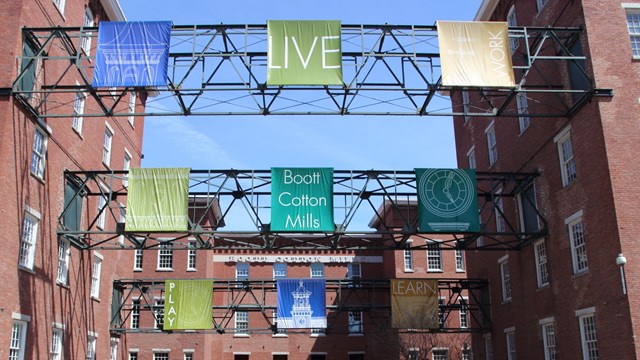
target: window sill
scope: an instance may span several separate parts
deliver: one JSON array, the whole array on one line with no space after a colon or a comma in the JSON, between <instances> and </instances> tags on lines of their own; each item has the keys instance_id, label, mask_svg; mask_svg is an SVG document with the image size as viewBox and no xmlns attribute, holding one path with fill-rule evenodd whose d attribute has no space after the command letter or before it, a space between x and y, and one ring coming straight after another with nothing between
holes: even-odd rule
<instances>
[{"instance_id":1,"label":"window sill","mask_svg":"<svg viewBox=\"0 0 640 360\"><path fill-rule=\"evenodd\" d=\"M133 271L136 272L141 272L144 270L140 268L134 268Z\"/></svg>"},{"instance_id":2,"label":"window sill","mask_svg":"<svg viewBox=\"0 0 640 360\"><path fill-rule=\"evenodd\" d=\"M365 335L362 333L355 333L353 334L348 334L349 337L361 337Z\"/></svg>"},{"instance_id":3,"label":"window sill","mask_svg":"<svg viewBox=\"0 0 640 360\"><path fill-rule=\"evenodd\" d=\"M286 334L274 334L273 333L272 338L288 338L288 335Z\"/></svg>"},{"instance_id":4,"label":"window sill","mask_svg":"<svg viewBox=\"0 0 640 360\"><path fill-rule=\"evenodd\" d=\"M576 273L572 275L572 279L575 279L583 276L590 273L588 268L584 270L583 270L578 273Z\"/></svg>"},{"instance_id":5,"label":"window sill","mask_svg":"<svg viewBox=\"0 0 640 360\"><path fill-rule=\"evenodd\" d=\"M62 20L66 22L66 18L63 12L63 10L61 10L54 2L54 5L53 5L55 9L56 9L60 16L61 16Z\"/></svg>"},{"instance_id":6,"label":"window sill","mask_svg":"<svg viewBox=\"0 0 640 360\"><path fill-rule=\"evenodd\" d=\"M324 337L327 335L324 333L313 333L309 336L314 337Z\"/></svg>"},{"instance_id":7,"label":"window sill","mask_svg":"<svg viewBox=\"0 0 640 360\"><path fill-rule=\"evenodd\" d=\"M30 269L26 267L20 265L19 264L18 269L24 271L33 275L36 275L36 272L32 269Z\"/></svg>"},{"instance_id":8,"label":"window sill","mask_svg":"<svg viewBox=\"0 0 640 360\"><path fill-rule=\"evenodd\" d=\"M72 129L77 136L82 140L84 140L84 138L81 132L82 131L79 131L75 128L72 127Z\"/></svg>"},{"instance_id":9,"label":"window sill","mask_svg":"<svg viewBox=\"0 0 640 360\"><path fill-rule=\"evenodd\" d=\"M542 291L547 289L551 288L550 285L550 283L545 284L537 287L536 292Z\"/></svg>"},{"instance_id":10,"label":"window sill","mask_svg":"<svg viewBox=\"0 0 640 360\"><path fill-rule=\"evenodd\" d=\"M45 184L44 176L41 176L36 174L32 172L30 172L30 175L43 185Z\"/></svg>"},{"instance_id":11,"label":"window sill","mask_svg":"<svg viewBox=\"0 0 640 360\"><path fill-rule=\"evenodd\" d=\"M512 303L512 298L506 300L502 300L501 304L505 305L508 304Z\"/></svg>"},{"instance_id":12,"label":"window sill","mask_svg":"<svg viewBox=\"0 0 640 360\"><path fill-rule=\"evenodd\" d=\"M185 271L190 272L195 272L198 270L194 268L190 268Z\"/></svg>"},{"instance_id":13,"label":"window sill","mask_svg":"<svg viewBox=\"0 0 640 360\"><path fill-rule=\"evenodd\" d=\"M171 268L157 268L156 271L159 272L172 272L175 271Z\"/></svg>"},{"instance_id":14,"label":"window sill","mask_svg":"<svg viewBox=\"0 0 640 360\"><path fill-rule=\"evenodd\" d=\"M248 334L234 334L233 337L236 338L250 338L250 335Z\"/></svg>"},{"instance_id":15,"label":"window sill","mask_svg":"<svg viewBox=\"0 0 640 360\"><path fill-rule=\"evenodd\" d=\"M68 290L70 289L70 285L67 283L63 283L56 281L56 284L59 286Z\"/></svg>"},{"instance_id":16,"label":"window sill","mask_svg":"<svg viewBox=\"0 0 640 360\"><path fill-rule=\"evenodd\" d=\"M414 273L414 270L412 269L404 269L404 272L407 273Z\"/></svg>"},{"instance_id":17,"label":"window sill","mask_svg":"<svg viewBox=\"0 0 640 360\"><path fill-rule=\"evenodd\" d=\"M435 269L431 270L427 270L427 273L443 273L443 270L439 269Z\"/></svg>"},{"instance_id":18,"label":"window sill","mask_svg":"<svg viewBox=\"0 0 640 360\"><path fill-rule=\"evenodd\" d=\"M99 303L101 302L101 299L98 297L91 296L91 300L95 301Z\"/></svg>"},{"instance_id":19,"label":"window sill","mask_svg":"<svg viewBox=\"0 0 640 360\"><path fill-rule=\"evenodd\" d=\"M465 273L466 271L467 270L457 269L456 268L456 273Z\"/></svg>"}]
</instances>

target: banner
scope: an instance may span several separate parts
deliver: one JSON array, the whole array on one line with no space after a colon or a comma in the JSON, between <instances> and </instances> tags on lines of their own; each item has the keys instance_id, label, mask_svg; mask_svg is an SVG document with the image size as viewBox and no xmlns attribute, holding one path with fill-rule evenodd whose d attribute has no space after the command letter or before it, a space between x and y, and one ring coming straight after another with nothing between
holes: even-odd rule
<instances>
[{"instance_id":1,"label":"banner","mask_svg":"<svg viewBox=\"0 0 640 360\"><path fill-rule=\"evenodd\" d=\"M435 329L439 328L439 315L438 301L439 297L438 284L438 280L430 279L391 279L391 306L392 322L391 327L397 329Z\"/></svg>"},{"instance_id":2,"label":"banner","mask_svg":"<svg viewBox=\"0 0 640 360\"><path fill-rule=\"evenodd\" d=\"M175 231L188 231L188 225L187 209L188 205L189 168L132 168L129 172L127 207L125 226L126 231L146 231L150 232Z\"/></svg>"},{"instance_id":3,"label":"banner","mask_svg":"<svg viewBox=\"0 0 640 360\"><path fill-rule=\"evenodd\" d=\"M335 227L333 216L333 168L271 168L271 231L312 232L333 232Z\"/></svg>"},{"instance_id":4,"label":"banner","mask_svg":"<svg viewBox=\"0 0 640 360\"><path fill-rule=\"evenodd\" d=\"M143 22L136 21L132 22L99 22L98 42L93 79L93 87L143 87L166 86L169 49L172 23L168 21L159 21Z\"/></svg>"},{"instance_id":5,"label":"banner","mask_svg":"<svg viewBox=\"0 0 640 360\"><path fill-rule=\"evenodd\" d=\"M508 28L506 22L450 22L438 21L437 25L442 71L442 82L444 86L506 87L515 87L515 82L508 36Z\"/></svg>"},{"instance_id":6,"label":"banner","mask_svg":"<svg viewBox=\"0 0 640 360\"><path fill-rule=\"evenodd\" d=\"M336 20L322 21L311 20L303 21L293 21L269 20L267 24L268 40L268 53L267 84L272 85L342 85L341 22Z\"/></svg>"},{"instance_id":7,"label":"banner","mask_svg":"<svg viewBox=\"0 0 640 360\"><path fill-rule=\"evenodd\" d=\"M165 280L165 292L164 315L163 330L208 330L213 328L212 319L213 280Z\"/></svg>"},{"instance_id":8,"label":"banner","mask_svg":"<svg viewBox=\"0 0 640 360\"><path fill-rule=\"evenodd\" d=\"M477 200L476 179L475 169L415 169L418 195L418 212L419 228L421 232L442 232L446 233L455 232L476 232L480 230Z\"/></svg>"},{"instance_id":9,"label":"banner","mask_svg":"<svg viewBox=\"0 0 640 360\"><path fill-rule=\"evenodd\" d=\"M279 279L277 282L277 329L287 329L326 328L327 324L326 317L326 304L325 279Z\"/></svg>"}]
</instances>

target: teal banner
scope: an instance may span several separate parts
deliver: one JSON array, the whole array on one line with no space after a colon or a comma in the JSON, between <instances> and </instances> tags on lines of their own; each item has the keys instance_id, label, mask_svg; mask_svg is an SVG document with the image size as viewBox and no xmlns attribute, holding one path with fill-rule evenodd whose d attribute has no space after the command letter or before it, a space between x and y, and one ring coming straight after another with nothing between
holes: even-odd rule
<instances>
[{"instance_id":1,"label":"teal banner","mask_svg":"<svg viewBox=\"0 0 640 360\"><path fill-rule=\"evenodd\" d=\"M299 232L333 232L335 227L333 216L333 168L271 168L271 175L272 184L271 191L271 231Z\"/></svg>"},{"instance_id":2,"label":"teal banner","mask_svg":"<svg viewBox=\"0 0 640 360\"><path fill-rule=\"evenodd\" d=\"M418 215L420 232L437 233L464 232L476 232L480 230L477 199L476 180L475 170L471 169L415 169L418 195Z\"/></svg>"},{"instance_id":3,"label":"teal banner","mask_svg":"<svg viewBox=\"0 0 640 360\"><path fill-rule=\"evenodd\" d=\"M295 21L269 20L267 24L268 40L268 51L267 84L272 85L342 85L341 22L337 20L319 21L315 20Z\"/></svg>"}]
</instances>

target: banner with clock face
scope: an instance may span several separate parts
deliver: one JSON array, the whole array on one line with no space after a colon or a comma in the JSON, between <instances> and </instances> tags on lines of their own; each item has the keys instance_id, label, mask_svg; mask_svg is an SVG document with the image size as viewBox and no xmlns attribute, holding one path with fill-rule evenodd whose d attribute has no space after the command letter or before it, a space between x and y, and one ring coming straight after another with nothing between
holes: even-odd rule
<instances>
[{"instance_id":1,"label":"banner with clock face","mask_svg":"<svg viewBox=\"0 0 640 360\"><path fill-rule=\"evenodd\" d=\"M476 232L480 230L479 221L476 184L476 174L474 169L415 169L418 195L418 215L420 232L437 233L466 232Z\"/></svg>"},{"instance_id":2,"label":"banner with clock face","mask_svg":"<svg viewBox=\"0 0 640 360\"><path fill-rule=\"evenodd\" d=\"M277 296L278 300L277 311L277 329L290 329L295 328L299 329L312 328L326 328L327 324L326 315L326 302L325 279L279 279L277 282Z\"/></svg>"}]
</instances>

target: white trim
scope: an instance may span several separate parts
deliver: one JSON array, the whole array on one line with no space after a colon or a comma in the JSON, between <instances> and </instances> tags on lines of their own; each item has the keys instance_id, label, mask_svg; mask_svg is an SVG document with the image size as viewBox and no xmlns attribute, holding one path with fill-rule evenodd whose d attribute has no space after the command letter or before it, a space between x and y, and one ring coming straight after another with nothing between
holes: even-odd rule
<instances>
[{"instance_id":1,"label":"white trim","mask_svg":"<svg viewBox=\"0 0 640 360\"><path fill-rule=\"evenodd\" d=\"M17 320L26 322L30 322L31 320L31 316L29 315L22 314L20 313L12 312L12 317L11 315L12 320Z\"/></svg>"},{"instance_id":2,"label":"white trim","mask_svg":"<svg viewBox=\"0 0 640 360\"><path fill-rule=\"evenodd\" d=\"M590 307L588 308L580 309L575 311L575 315L576 317L580 317L586 315L595 314L595 307Z\"/></svg>"},{"instance_id":3,"label":"white trim","mask_svg":"<svg viewBox=\"0 0 640 360\"><path fill-rule=\"evenodd\" d=\"M467 157L472 153L473 153L475 149L475 145L472 145L468 151L467 151L466 155Z\"/></svg>"},{"instance_id":4,"label":"white trim","mask_svg":"<svg viewBox=\"0 0 640 360\"><path fill-rule=\"evenodd\" d=\"M559 132L554 138L554 143L558 143L561 140L570 132L571 126L572 125L567 125L564 129Z\"/></svg>"},{"instance_id":5,"label":"white trim","mask_svg":"<svg viewBox=\"0 0 640 360\"><path fill-rule=\"evenodd\" d=\"M623 3L621 4L622 8L629 9L640 9L640 3Z\"/></svg>"},{"instance_id":6,"label":"white trim","mask_svg":"<svg viewBox=\"0 0 640 360\"><path fill-rule=\"evenodd\" d=\"M98 333L93 331L87 331L87 335L95 338L98 338Z\"/></svg>"},{"instance_id":7,"label":"white trim","mask_svg":"<svg viewBox=\"0 0 640 360\"><path fill-rule=\"evenodd\" d=\"M492 128L493 128L495 124L495 120L492 120L489 124L485 129L484 131L486 135L491 129Z\"/></svg>"},{"instance_id":8,"label":"white trim","mask_svg":"<svg viewBox=\"0 0 640 360\"><path fill-rule=\"evenodd\" d=\"M251 355L251 352L233 352L233 355Z\"/></svg>"},{"instance_id":9,"label":"white trim","mask_svg":"<svg viewBox=\"0 0 640 360\"><path fill-rule=\"evenodd\" d=\"M577 212L565 219L565 225L568 225L583 217L583 210L581 210Z\"/></svg>"},{"instance_id":10,"label":"white trim","mask_svg":"<svg viewBox=\"0 0 640 360\"><path fill-rule=\"evenodd\" d=\"M496 262L501 263L505 261L508 260L509 256L508 254L507 254L503 256L499 259L498 260L498 261Z\"/></svg>"},{"instance_id":11,"label":"white trim","mask_svg":"<svg viewBox=\"0 0 640 360\"><path fill-rule=\"evenodd\" d=\"M93 254L102 260L104 260L104 258L99 252L95 251L94 250Z\"/></svg>"},{"instance_id":12,"label":"white trim","mask_svg":"<svg viewBox=\"0 0 640 360\"><path fill-rule=\"evenodd\" d=\"M515 332L516 328L515 326L511 326L513 327L506 328L504 329L504 333L508 333Z\"/></svg>"},{"instance_id":13,"label":"white trim","mask_svg":"<svg viewBox=\"0 0 640 360\"><path fill-rule=\"evenodd\" d=\"M32 217L36 218L38 221L42 219L41 213L28 205L24 205L24 208L25 212L29 213Z\"/></svg>"},{"instance_id":14,"label":"white trim","mask_svg":"<svg viewBox=\"0 0 640 360\"><path fill-rule=\"evenodd\" d=\"M116 134L115 133L113 129L107 121L105 121L105 125L110 131L112 135L112 136Z\"/></svg>"},{"instance_id":15,"label":"white trim","mask_svg":"<svg viewBox=\"0 0 640 360\"><path fill-rule=\"evenodd\" d=\"M271 352L271 355L287 355L288 357L289 353L290 352Z\"/></svg>"},{"instance_id":16,"label":"white trim","mask_svg":"<svg viewBox=\"0 0 640 360\"><path fill-rule=\"evenodd\" d=\"M60 329L65 330L66 328L66 324L55 322L53 322L52 325L53 328L56 329Z\"/></svg>"},{"instance_id":17,"label":"white trim","mask_svg":"<svg viewBox=\"0 0 640 360\"><path fill-rule=\"evenodd\" d=\"M553 316L545 318L539 320L539 325L545 325L551 323L553 323L555 320Z\"/></svg>"},{"instance_id":18,"label":"white trim","mask_svg":"<svg viewBox=\"0 0 640 360\"><path fill-rule=\"evenodd\" d=\"M171 349L169 348L163 348L165 349L157 348L152 348L152 352L156 353L157 352L171 352Z\"/></svg>"}]
</instances>

